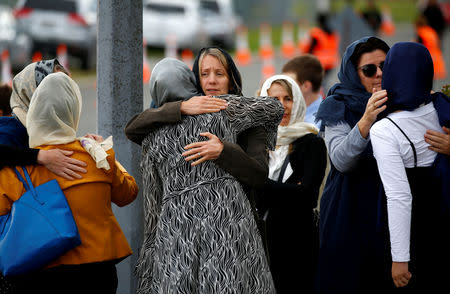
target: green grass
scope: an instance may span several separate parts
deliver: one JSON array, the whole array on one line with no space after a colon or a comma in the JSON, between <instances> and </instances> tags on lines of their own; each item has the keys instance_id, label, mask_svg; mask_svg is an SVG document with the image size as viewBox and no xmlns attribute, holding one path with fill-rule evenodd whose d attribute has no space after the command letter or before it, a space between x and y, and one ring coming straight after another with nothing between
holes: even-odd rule
<instances>
[{"instance_id":1,"label":"green grass","mask_svg":"<svg viewBox=\"0 0 450 294\"><path fill-rule=\"evenodd\" d=\"M376 3L377 7L381 9L381 8L386 7L390 9L394 22L399 23L412 23L414 19L417 14L417 0L377 0ZM354 7L357 12L363 10L366 5L367 1L365 0L356 0L352 1L344 0L335 0L331 2L331 9L336 12L339 12L348 2L352 2Z\"/></svg>"},{"instance_id":2,"label":"green grass","mask_svg":"<svg viewBox=\"0 0 450 294\"><path fill-rule=\"evenodd\" d=\"M415 0L394 0L396 1L378 0L377 5L380 9L383 7L388 7L391 12L392 18L395 23L412 23L417 14L417 6ZM258 26L253 28L249 28L248 35L249 45L251 52L257 52L259 45L259 30ZM279 47L281 43L282 26L272 26L272 42L275 47ZM334 13L339 13L345 6L348 1L344 0L333 0L331 3L331 8ZM366 4L366 0L355 0L353 7L357 12L362 10ZM295 6L294 9L300 17L304 17L305 11L305 6L300 3ZM297 42L298 26L294 23L294 41Z\"/></svg>"}]
</instances>

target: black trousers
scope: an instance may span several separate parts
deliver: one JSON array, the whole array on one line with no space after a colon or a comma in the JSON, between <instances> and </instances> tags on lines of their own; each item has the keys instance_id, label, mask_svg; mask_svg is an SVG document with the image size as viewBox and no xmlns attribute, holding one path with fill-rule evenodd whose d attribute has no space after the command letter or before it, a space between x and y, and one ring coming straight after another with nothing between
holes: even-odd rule
<instances>
[{"instance_id":1,"label":"black trousers","mask_svg":"<svg viewBox=\"0 0 450 294\"><path fill-rule=\"evenodd\" d=\"M96 293L115 294L117 289L118 282L115 262L104 262L75 265L63 265L48 269L38 271L28 275L15 277L11 278L13 289L12 293L16 294L43 293L55 294L58 293L68 293L72 294L79 293Z\"/></svg>"}]
</instances>

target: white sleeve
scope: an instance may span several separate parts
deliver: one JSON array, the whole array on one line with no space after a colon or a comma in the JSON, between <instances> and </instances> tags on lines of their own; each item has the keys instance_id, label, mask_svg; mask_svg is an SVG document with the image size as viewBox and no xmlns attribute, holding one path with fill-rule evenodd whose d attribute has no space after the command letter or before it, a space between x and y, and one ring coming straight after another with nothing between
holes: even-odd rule
<instances>
[{"instance_id":1,"label":"white sleeve","mask_svg":"<svg viewBox=\"0 0 450 294\"><path fill-rule=\"evenodd\" d=\"M392 260L398 262L407 262L410 258L409 250L411 219L412 197L406 171L399 150L399 145L395 136L391 129L396 128L392 123L392 127L386 124L389 121L383 120L372 126L370 132L371 142L373 147L374 157L376 158L379 172L385 191L387 199L388 219L390 235Z\"/></svg>"}]
</instances>

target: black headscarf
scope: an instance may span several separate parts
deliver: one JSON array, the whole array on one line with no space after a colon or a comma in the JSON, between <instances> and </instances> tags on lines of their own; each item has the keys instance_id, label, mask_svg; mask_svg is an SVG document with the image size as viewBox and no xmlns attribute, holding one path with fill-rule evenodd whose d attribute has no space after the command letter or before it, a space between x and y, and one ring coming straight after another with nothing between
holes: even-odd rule
<instances>
[{"instance_id":1,"label":"black headscarf","mask_svg":"<svg viewBox=\"0 0 450 294\"><path fill-rule=\"evenodd\" d=\"M200 74L199 61L200 57L204 51L211 48L215 48L219 50L224 56L228 64L228 73L230 81L229 94L233 94L242 96L242 81L241 76L231 56L224 50L218 47L214 46L205 47L200 50L194 62L193 67L193 71L195 75L196 81L196 86L198 91L204 95L204 91L201 87L200 78Z\"/></svg>"},{"instance_id":2,"label":"black headscarf","mask_svg":"<svg viewBox=\"0 0 450 294\"><path fill-rule=\"evenodd\" d=\"M386 57L383 70L382 88L387 90L389 99L386 103L387 107L384 116L397 110L403 110L412 111L422 104L426 104L433 100L434 106L438 114L440 124L443 126L449 126L450 122L450 103L449 98L442 93L438 92L431 94L434 73L433 60L427 48L421 44L412 42L399 42L394 45L389 52Z\"/></svg>"}]
</instances>

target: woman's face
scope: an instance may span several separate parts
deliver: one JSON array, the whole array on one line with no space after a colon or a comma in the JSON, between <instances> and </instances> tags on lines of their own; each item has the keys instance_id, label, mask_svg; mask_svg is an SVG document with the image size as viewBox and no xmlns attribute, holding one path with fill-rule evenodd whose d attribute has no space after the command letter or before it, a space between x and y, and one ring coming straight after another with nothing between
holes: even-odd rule
<instances>
[{"instance_id":1,"label":"woman's face","mask_svg":"<svg viewBox=\"0 0 450 294\"><path fill-rule=\"evenodd\" d=\"M361 56L357 69L358 75L362 84L368 93L373 93L374 87L376 92L381 90L382 70L379 65L383 63L386 57L386 53L379 49L371 52L365 53ZM374 65L376 66L376 71L370 76L370 70L365 69L369 68Z\"/></svg>"},{"instance_id":2,"label":"woman's face","mask_svg":"<svg viewBox=\"0 0 450 294\"><path fill-rule=\"evenodd\" d=\"M291 115L291 112L293 104L293 97L290 97L289 93L288 92L284 87L277 83L273 83L269 89L268 90L268 95L274 97L279 100L282 104L284 108L284 112L283 117L280 123L280 126L287 126L289 123Z\"/></svg>"},{"instance_id":3,"label":"woman's face","mask_svg":"<svg viewBox=\"0 0 450 294\"><path fill-rule=\"evenodd\" d=\"M227 72L225 68L216 57L209 55L205 55L200 66L200 81L201 87L205 95L211 95L215 96L219 95L228 94L229 90L229 77Z\"/></svg>"}]
</instances>

